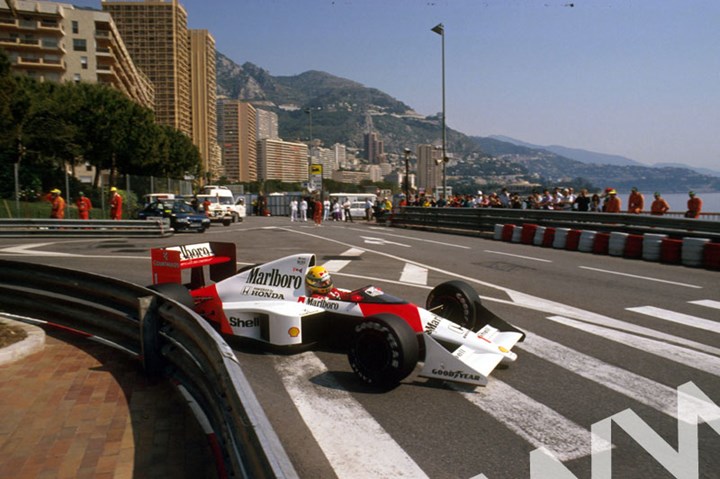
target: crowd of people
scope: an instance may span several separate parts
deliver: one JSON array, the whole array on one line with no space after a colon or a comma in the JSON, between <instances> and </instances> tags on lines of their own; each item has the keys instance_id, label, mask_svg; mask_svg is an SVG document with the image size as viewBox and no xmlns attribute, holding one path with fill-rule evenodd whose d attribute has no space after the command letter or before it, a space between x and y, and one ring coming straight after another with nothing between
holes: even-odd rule
<instances>
[{"instance_id":1,"label":"crowd of people","mask_svg":"<svg viewBox=\"0 0 720 479\"><path fill-rule=\"evenodd\" d=\"M54 188L44 197L51 205L50 219L64 219L66 210L66 201L62 196L62 192L59 188ZM122 211L123 199L116 187L111 187L109 200L110 208L110 218L113 220L122 220ZM75 203L78 213L78 218L82 220L89 220L93 206L91 200L85 195L83 191L79 191Z\"/></svg>"},{"instance_id":2,"label":"crowd of people","mask_svg":"<svg viewBox=\"0 0 720 479\"><path fill-rule=\"evenodd\" d=\"M654 192L652 201L647 211L644 195L634 186L628 197L627 206L624 210L622 200L615 189L608 187L601 193L590 194L587 189L583 188L576 194L572 187L556 187L534 192L523 198L517 193L511 193L507 188L503 188L498 192L484 193L480 192L476 195L455 195L445 200L425 195L411 196L407 204L411 206L430 207L511 208L590 212L625 213L634 214L649 213L653 215L663 215L670 210L668 203L662 196L660 192ZM694 192L690 190L685 217L690 218L698 218L702 210L702 201Z\"/></svg>"}]
</instances>

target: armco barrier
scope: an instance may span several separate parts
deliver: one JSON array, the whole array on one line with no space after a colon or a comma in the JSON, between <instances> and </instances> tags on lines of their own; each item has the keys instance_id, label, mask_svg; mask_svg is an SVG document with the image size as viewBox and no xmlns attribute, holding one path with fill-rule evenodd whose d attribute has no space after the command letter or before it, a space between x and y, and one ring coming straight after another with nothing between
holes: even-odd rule
<instances>
[{"instance_id":1,"label":"armco barrier","mask_svg":"<svg viewBox=\"0 0 720 479\"><path fill-rule=\"evenodd\" d=\"M169 220L121 220L117 221L109 220L45 219L0 219L0 236L7 237L133 237L161 237L170 236L175 232L170 228Z\"/></svg>"},{"instance_id":2,"label":"armco barrier","mask_svg":"<svg viewBox=\"0 0 720 479\"><path fill-rule=\"evenodd\" d=\"M232 478L294 478L298 476L248 383L233 352L220 336L198 315L177 303L146 288L104 276L30 263L0 260L0 310L24 316L50 320L54 323L97 336L142 359L147 374L164 374L176 380L188 390L201 408L220 444L225 469Z\"/></svg>"}]
</instances>

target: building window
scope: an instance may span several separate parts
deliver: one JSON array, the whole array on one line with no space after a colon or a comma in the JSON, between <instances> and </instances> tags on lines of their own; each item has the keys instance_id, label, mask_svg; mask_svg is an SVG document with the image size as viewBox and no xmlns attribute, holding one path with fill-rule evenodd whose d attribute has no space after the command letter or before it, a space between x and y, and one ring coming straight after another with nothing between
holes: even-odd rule
<instances>
[{"instance_id":1,"label":"building window","mask_svg":"<svg viewBox=\"0 0 720 479\"><path fill-rule=\"evenodd\" d=\"M79 32L79 26L78 21L72 21L72 33L74 34L78 34Z\"/></svg>"},{"instance_id":2,"label":"building window","mask_svg":"<svg viewBox=\"0 0 720 479\"><path fill-rule=\"evenodd\" d=\"M75 83L79 83L81 81L81 77L79 73L75 73L73 76L73 80Z\"/></svg>"},{"instance_id":3,"label":"building window","mask_svg":"<svg viewBox=\"0 0 720 479\"><path fill-rule=\"evenodd\" d=\"M87 51L87 47L86 40L84 39L73 39L73 50L76 51Z\"/></svg>"},{"instance_id":4,"label":"building window","mask_svg":"<svg viewBox=\"0 0 720 479\"><path fill-rule=\"evenodd\" d=\"M88 57L85 56L81 56L80 58L81 68L85 70L88 69Z\"/></svg>"}]
</instances>

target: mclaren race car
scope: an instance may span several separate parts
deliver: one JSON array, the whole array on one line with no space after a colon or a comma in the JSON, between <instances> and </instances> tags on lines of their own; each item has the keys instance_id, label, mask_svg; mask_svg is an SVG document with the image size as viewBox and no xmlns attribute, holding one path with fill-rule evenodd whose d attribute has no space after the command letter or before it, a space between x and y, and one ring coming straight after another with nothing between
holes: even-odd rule
<instances>
[{"instance_id":1,"label":"mclaren race car","mask_svg":"<svg viewBox=\"0 0 720 479\"><path fill-rule=\"evenodd\" d=\"M418 362L423 362L419 376L485 386L489 374L501 363L515 362L516 354L510 349L524 338L524 333L498 317L483 306L476 291L462 281L447 281L432 289L423 308L388 294L378 287L371 285L352 291L343 290L344 300L311 297L306 291L305 276L308 269L316 265L315 254L296 254L236 271L235 248L233 243L207 243L152 250L153 289L192 309L214 325L221 333L254 341L287 351L323 345L344 350L356 375L367 384L386 389L395 387L414 370ZM183 287L181 273L184 268L191 268L193 279ZM205 265L210 271L211 282L205 283Z\"/></svg>"}]
</instances>

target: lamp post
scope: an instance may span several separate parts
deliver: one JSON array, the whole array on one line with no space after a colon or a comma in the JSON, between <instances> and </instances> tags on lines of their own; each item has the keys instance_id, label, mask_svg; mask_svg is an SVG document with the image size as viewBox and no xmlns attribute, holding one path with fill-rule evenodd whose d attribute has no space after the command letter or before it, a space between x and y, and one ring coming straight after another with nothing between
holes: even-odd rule
<instances>
[{"instance_id":1,"label":"lamp post","mask_svg":"<svg viewBox=\"0 0 720 479\"><path fill-rule=\"evenodd\" d=\"M442 40L442 163L443 187L442 196L445 201L447 201L446 194L447 191L446 186L446 164L448 160L447 154L446 137L446 118L445 95L445 46L444 27L442 23L437 24L434 28L430 29L441 36Z\"/></svg>"},{"instance_id":2,"label":"lamp post","mask_svg":"<svg viewBox=\"0 0 720 479\"><path fill-rule=\"evenodd\" d=\"M410 190L409 179L409 159L411 150L407 148L404 149L405 161L405 188L406 202L410 203L409 202L410 198L409 194Z\"/></svg>"}]
</instances>

